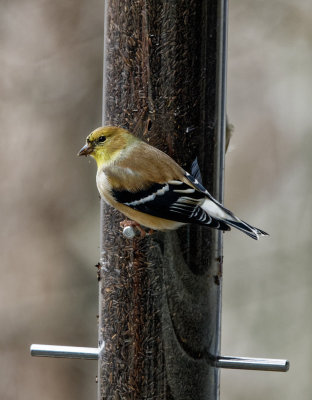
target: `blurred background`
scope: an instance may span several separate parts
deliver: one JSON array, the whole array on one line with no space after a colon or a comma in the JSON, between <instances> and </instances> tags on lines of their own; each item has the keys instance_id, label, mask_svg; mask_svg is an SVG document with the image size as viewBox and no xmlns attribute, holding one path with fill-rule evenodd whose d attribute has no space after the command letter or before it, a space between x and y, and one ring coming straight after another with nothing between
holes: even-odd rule
<instances>
[{"instance_id":1,"label":"blurred background","mask_svg":"<svg viewBox=\"0 0 312 400\"><path fill-rule=\"evenodd\" d=\"M0 5L0 51L1 186L0 375L0 399L96 399L97 363L92 361L30 358L28 345L35 343L88 346L97 347L97 282L95 265L99 255L99 200L95 184L95 164L76 157L87 133L101 123L103 16L103 0L31 0L27 2L3 0ZM221 396L222 400L310 398L312 390L311 373L312 323L310 310L312 301L312 274L309 263L310 254L312 183L311 179L312 77L312 5L310 1L278 0L237 0L230 4L228 84L228 113L235 130L226 160L225 205L243 218L270 233L270 238L255 242L235 231L224 236L224 267L222 353L228 355L281 358L289 358L291 365L289 373L255 372L221 370Z\"/></svg>"}]
</instances>

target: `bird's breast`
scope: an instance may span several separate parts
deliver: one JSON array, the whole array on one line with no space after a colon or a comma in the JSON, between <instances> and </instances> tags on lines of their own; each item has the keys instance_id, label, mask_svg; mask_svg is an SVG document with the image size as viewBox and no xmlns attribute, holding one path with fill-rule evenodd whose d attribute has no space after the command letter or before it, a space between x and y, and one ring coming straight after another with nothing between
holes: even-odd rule
<instances>
[{"instance_id":1,"label":"bird's breast","mask_svg":"<svg viewBox=\"0 0 312 400\"><path fill-rule=\"evenodd\" d=\"M111 186L109 182L108 178L103 170L98 170L96 177L96 181L97 187L99 192L102 197L106 198L107 196L111 191Z\"/></svg>"}]
</instances>

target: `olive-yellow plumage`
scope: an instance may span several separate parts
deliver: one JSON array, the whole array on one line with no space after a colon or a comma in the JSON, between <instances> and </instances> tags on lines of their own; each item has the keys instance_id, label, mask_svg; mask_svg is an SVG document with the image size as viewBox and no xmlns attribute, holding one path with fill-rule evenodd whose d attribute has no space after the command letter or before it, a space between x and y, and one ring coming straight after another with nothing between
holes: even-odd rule
<instances>
[{"instance_id":1,"label":"olive-yellow plumage","mask_svg":"<svg viewBox=\"0 0 312 400\"><path fill-rule=\"evenodd\" d=\"M96 178L97 186L102 198L109 204L134 221L146 227L156 230L176 229L182 225L189 223L195 223L223 230L230 230L230 226L234 226L255 239L267 234L262 230L255 228L239 219L214 199L196 178L186 172L171 158L163 152L135 137L126 130L119 127L105 126L96 129L88 136L84 147L80 150L79 155L90 155L95 159L98 168Z\"/></svg>"}]
</instances>

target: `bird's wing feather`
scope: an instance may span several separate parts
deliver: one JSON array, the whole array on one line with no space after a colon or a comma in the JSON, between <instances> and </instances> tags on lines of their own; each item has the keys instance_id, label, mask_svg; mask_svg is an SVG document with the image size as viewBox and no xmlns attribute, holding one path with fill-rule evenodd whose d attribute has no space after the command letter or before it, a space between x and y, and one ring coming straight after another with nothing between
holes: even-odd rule
<instances>
[{"instance_id":1,"label":"bird's wing feather","mask_svg":"<svg viewBox=\"0 0 312 400\"><path fill-rule=\"evenodd\" d=\"M236 218L232 212L226 208L212 196L204 186L195 178L190 174L187 172L185 172L185 177L190 184L196 188L199 191L206 196L222 210L229 216Z\"/></svg>"},{"instance_id":2,"label":"bird's wing feather","mask_svg":"<svg viewBox=\"0 0 312 400\"><path fill-rule=\"evenodd\" d=\"M186 183L179 180L172 180L164 183L153 183L141 190L133 192L126 190L112 190L112 195L116 201L136 210L156 217L184 223L188 223L195 222L199 224L205 225L224 230L230 229L226 224L205 212L201 207L205 199L202 192L197 190Z\"/></svg>"}]
</instances>

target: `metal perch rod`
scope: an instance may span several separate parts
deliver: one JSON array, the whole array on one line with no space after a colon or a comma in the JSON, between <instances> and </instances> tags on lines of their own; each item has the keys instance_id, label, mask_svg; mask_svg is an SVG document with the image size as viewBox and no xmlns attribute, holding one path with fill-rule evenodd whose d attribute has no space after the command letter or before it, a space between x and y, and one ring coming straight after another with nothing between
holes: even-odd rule
<instances>
[{"instance_id":1,"label":"metal perch rod","mask_svg":"<svg viewBox=\"0 0 312 400\"><path fill-rule=\"evenodd\" d=\"M253 358L242 357L220 356L214 363L214 367L223 368L237 369L256 370L286 372L289 368L289 361L281 359ZM30 348L31 356L46 357L69 358L97 360L102 349L102 348L81 347L69 346L61 346L49 345L33 344Z\"/></svg>"},{"instance_id":2,"label":"metal perch rod","mask_svg":"<svg viewBox=\"0 0 312 400\"><path fill-rule=\"evenodd\" d=\"M221 368L239 369L254 370L271 371L284 372L288 371L289 367L289 360L278 359L256 358L239 357L225 356L217 357L217 361L215 362L215 366Z\"/></svg>"},{"instance_id":3,"label":"metal perch rod","mask_svg":"<svg viewBox=\"0 0 312 400\"><path fill-rule=\"evenodd\" d=\"M69 346L44 345L40 344L32 344L30 348L30 352L32 356L45 357L67 358L88 359L93 360L97 360L101 348L98 348Z\"/></svg>"}]
</instances>

